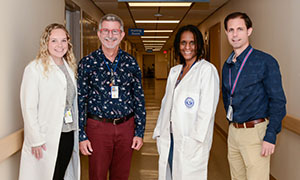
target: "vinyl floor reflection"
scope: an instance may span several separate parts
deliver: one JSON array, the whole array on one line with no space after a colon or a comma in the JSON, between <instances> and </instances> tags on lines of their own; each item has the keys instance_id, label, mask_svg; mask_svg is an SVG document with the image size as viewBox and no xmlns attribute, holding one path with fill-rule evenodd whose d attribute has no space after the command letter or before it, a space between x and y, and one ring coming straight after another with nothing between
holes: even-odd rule
<instances>
[{"instance_id":1,"label":"vinyl floor reflection","mask_svg":"<svg viewBox=\"0 0 300 180\"><path fill-rule=\"evenodd\" d=\"M144 145L140 151L134 151L132 160L131 169L129 180L158 180L158 155L155 141L151 139L156 122L160 108L160 104L164 94L166 82L166 80L144 79L143 82L143 86L145 94L146 106L147 114L146 127L144 139ZM208 180L230 180L229 167L228 168L226 141L224 137L215 129L213 143L211 152L210 156L209 165ZM81 180L88 180L88 161L87 157L81 156Z\"/></svg>"}]
</instances>

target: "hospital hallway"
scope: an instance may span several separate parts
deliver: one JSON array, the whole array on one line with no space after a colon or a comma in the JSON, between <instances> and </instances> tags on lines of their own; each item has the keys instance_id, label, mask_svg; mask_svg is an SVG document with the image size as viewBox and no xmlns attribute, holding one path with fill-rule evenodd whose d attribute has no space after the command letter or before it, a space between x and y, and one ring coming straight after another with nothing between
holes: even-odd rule
<instances>
[{"instance_id":1,"label":"hospital hallway","mask_svg":"<svg viewBox=\"0 0 300 180\"><path fill-rule=\"evenodd\" d=\"M143 81L143 86L145 95L146 109L147 114L146 121L146 128L144 138L144 145L140 151L134 151L132 159L131 170L130 176L129 180L158 180L158 154L155 140L152 139L153 130L154 130L159 112L160 104L164 94L166 82L166 80L156 80L153 78L144 78ZM220 132L216 127L214 133L213 143L211 151L210 156L208 171L208 180L230 180L229 168L228 166L227 157L226 138ZM88 180L88 176L87 157L81 157L81 165L82 171L81 180Z\"/></svg>"},{"instance_id":2,"label":"hospital hallway","mask_svg":"<svg viewBox=\"0 0 300 180\"><path fill-rule=\"evenodd\" d=\"M31 143L32 139L45 138L39 130L58 136L45 128L48 123L40 123L40 116L34 113L40 113L39 102L29 94L25 99L34 101L32 118L25 118L28 111L23 109L25 116L22 111L20 93L25 70L28 64L36 59L38 53L51 43L40 44L43 32L48 25L55 23L63 25L68 30L68 47L71 46L77 65L82 58L102 47L98 34L104 31L103 35L115 32L114 36L122 35L122 40L118 41L118 47L123 51L131 55L135 60L141 71L147 112L144 140L144 144L141 150L133 152L130 176L129 180L158 180L158 161L159 157L156 146L156 141L151 138L156 124L168 76L172 68L181 63L177 52L178 48L173 45L180 28L189 25L195 26L201 33L203 41L201 47L206 53L201 57L214 65L218 72L220 82L222 82L222 68L233 50L224 21L227 16L234 12L244 12L251 18L252 29L248 39L251 46L255 49L271 55L277 62L286 99L286 114L280 125L281 130L277 132L275 153L271 155L270 168L270 180L300 180L300 94L300 62L298 57L300 48L300 25L299 21L300 13L300 0L170 0L43 0L17 1L1 0L0 4L2 8L0 12L2 19L0 33L1 38L0 97L0 170L1 180L19 180L19 174L23 169L20 164L24 139ZM230 174L227 156L227 145L228 125L221 92L215 115L214 133L208 168L208 180L230 180ZM116 15L122 19L119 29L108 29L99 24L100 20L111 13ZM88 156L81 156L81 180L88 180ZM32 94L39 94L39 98L52 98L47 103L47 110L51 109L54 98L58 97L60 89L55 89L55 97L40 96L39 88L33 88ZM30 137L31 132L27 125L28 120L33 120L35 136ZM248 79L254 81L254 77L260 77L257 72L259 68L253 70ZM25 180L34 180L34 174L30 174L30 179L25 176ZM77 140L73 151L77 154ZM45 180L43 171L36 171L43 174L43 178L37 178ZM63 108L63 103L54 108ZM49 123L54 125L53 117ZM272 135L276 132L271 127ZM52 168L45 168L48 172ZM27 165L25 171L29 172ZM60 82L53 84L58 86ZM252 85L246 87L251 89ZM271 89L278 90L272 86ZM30 146L35 147L35 143Z\"/></svg>"}]
</instances>

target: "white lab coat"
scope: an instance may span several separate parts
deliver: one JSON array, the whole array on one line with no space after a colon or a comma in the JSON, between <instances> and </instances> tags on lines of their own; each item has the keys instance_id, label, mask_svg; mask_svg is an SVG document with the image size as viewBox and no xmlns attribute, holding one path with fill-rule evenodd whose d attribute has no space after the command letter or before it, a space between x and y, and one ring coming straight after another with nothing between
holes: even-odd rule
<instances>
[{"instance_id":1,"label":"white lab coat","mask_svg":"<svg viewBox=\"0 0 300 180\"><path fill-rule=\"evenodd\" d=\"M212 140L214 121L214 117L219 97L219 78L216 68L210 63L203 59L194 64L187 74L183 78L175 89L175 83L182 69L182 65L177 65L171 69L168 77L166 89L164 97L162 101L161 107L156 127L154 131L153 138L157 140L157 146L159 154L159 180L167 180L171 179L170 170L168 164L168 159L170 144L170 119L172 122L172 126L174 141L173 166L172 180L203 180L207 179L207 167Z\"/></svg>"},{"instance_id":2,"label":"white lab coat","mask_svg":"<svg viewBox=\"0 0 300 180\"><path fill-rule=\"evenodd\" d=\"M59 142L62 129L65 108L67 88L67 82L64 74L54 62L50 56L49 70L46 77L44 74L44 70L41 61L32 61L25 69L22 82L20 95L22 112L24 121L24 141L22 149L21 158L19 177L19 180L52 180L57 156ZM72 156L65 175L65 180L79 180L80 176L80 172L78 130L74 132L74 147ZM45 144L47 149L43 153L42 159L38 160L32 155L31 150L32 146L39 146ZM74 86L77 87L74 73L65 61L63 61L73 81ZM77 107L77 94L73 104L73 116L77 119L78 110ZM78 129L78 121L75 121L77 128Z\"/></svg>"}]
</instances>

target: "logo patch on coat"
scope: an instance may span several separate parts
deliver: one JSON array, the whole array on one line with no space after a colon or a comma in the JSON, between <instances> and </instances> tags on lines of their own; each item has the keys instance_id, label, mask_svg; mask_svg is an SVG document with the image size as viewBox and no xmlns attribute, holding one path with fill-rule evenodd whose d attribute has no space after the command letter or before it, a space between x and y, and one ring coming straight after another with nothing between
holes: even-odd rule
<instances>
[{"instance_id":1,"label":"logo patch on coat","mask_svg":"<svg viewBox=\"0 0 300 180\"><path fill-rule=\"evenodd\" d=\"M191 97L187 97L185 100L185 102L184 102L187 108L192 108L194 105L194 101Z\"/></svg>"}]
</instances>

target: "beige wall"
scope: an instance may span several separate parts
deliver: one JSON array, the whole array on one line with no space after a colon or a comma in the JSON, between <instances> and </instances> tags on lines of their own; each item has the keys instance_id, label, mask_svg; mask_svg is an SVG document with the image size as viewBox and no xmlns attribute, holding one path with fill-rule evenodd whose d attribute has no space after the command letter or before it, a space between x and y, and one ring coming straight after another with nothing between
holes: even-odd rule
<instances>
[{"instance_id":1,"label":"beige wall","mask_svg":"<svg viewBox=\"0 0 300 180\"><path fill-rule=\"evenodd\" d=\"M164 54L160 52L156 52L155 55L155 78L158 79L166 79L168 75L168 54Z\"/></svg>"},{"instance_id":2,"label":"beige wall","mask_svg":"<svg viewBox=\"0 0 300 180\"><path fill-rule=\"evenodd\" d=\"M203 23L199 27L202 32L208 31L209 27L210 27L218 22L222 22L221 41L221 52L222 66L232 49L228 43L224 32L223 21L226 15L234 11L242 11L247 13L253 21L253 26L254 30L250 39L252 45L256 48L269 53L277 59L280 65L284 87L288 102L287 109L288 114L297 118L300 119L300 114L299 107L300 97L298 94L300 91L300 86L299 82L300 72L299 73L300 62L298 58L299 51L300 27L299 21L300 13L299 9L300 5L300 1L296 0L288 0L284 1L278 0L230 0L225 6L220 9L212 16ZM272 158L271 173L277 180L292 180L299 179L300 175L299 166L300 168L300 153L299 149L300 136L285 129L279 135L275 154ZM217 116L216 122L227 132L227 127L224 118ZM225 114L223 112L218 111L219 115ZM220 109L222 106L220 103Z\"/></svg>"},{"instance_id":3,"label":"beige wall","mask_svg":"<svg viewBox=\"0 0 300 180\"><path fill-rule=\"evenodd\" d=\"M65 4L64 0L19 0L17 1L0 1L0 5L1 9L0 14L2 18L0 32L1 45L0 46L0 57L1 61L0 72L0 125L0 138L3 138L21 128L23 128L23 124L19 99L19 93L24 67L36 56L39 46L39 38L46 25L56 22L59 23L64 23L65 15ZM0 162L0 169L1 179L10 180L15 180L18 176L20 153L20 152ZM102 14L89 1L83 0L75 0L84 10L98 21Z\"/></svg>"},{"instance_id":4,"label":"beige wall","mask_svg":"<svg viewBox=\"0 0 300 180\"><path fill-rule=\"evenodd\" d=\"M40 36L45 26L53 22L64 23L64 1L58 0L37 0L23 1L19 0L17 3L14 1L1 1L0 4L1 8L0 15L2 19L0 31L1 47L1 51L0 56L1 60L0 73L1 71L0 80L1 85L0 94L0 139L23 127L22 117L20 108L19 95L19 91L24 67L35 57L38 50ZM16 154L0 163L0 169L1 179L5 179L10 180L17 179L18 173L20 152Z\"/></svg>"}]
</instances>

